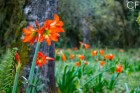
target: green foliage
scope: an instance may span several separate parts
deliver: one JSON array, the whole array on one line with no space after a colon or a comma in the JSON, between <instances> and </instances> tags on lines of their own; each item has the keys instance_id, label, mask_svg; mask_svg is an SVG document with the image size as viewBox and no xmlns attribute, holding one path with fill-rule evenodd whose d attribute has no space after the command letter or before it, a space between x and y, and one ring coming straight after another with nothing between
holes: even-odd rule
<instances>
[{"instance_id":1,"label":"green foliage","mask_svg":"<svg viewBox=\"0 0 140 93\"><path fill-rule=\"evenodd\" d=\"M72 49L70 53L70 49L61 50L61 49L58 51L57 49L58 54L56 54L56 75L57 85L58 91L55 93L121 93L125 92L130 93L139 93L138 87L139 83L138 81L140 76L140 59L138 55L140 51L140 50L135 50L134 52L134 49L127 51L123 52L119 52L119 49L114 50L110 49L106 49L104 55L109 54L111 53L115 55L114 59L112 60L104 60L104 56L100 56L99 51L99 49L93 49L97 51L97 55L93 57L91 54L92 49L84 50L81 47L81 49L73 51ZM85 54L85 58L84 61L81 61L81 66L79 67L75 66L75 62L79 62L78 55L81 54ZM123 68L123 69L122 73L116 73L116 64L122 64ZM62 62L60 55L59 56L59 52L63 51L67 59L66 62ZM104 67L101 67L99 62L101 61L103 60L106 62L105 63ZM74 56L76 57L72 60L68 58L70 54L76 55ZM88 65L84 65L85 60L86 61L90 64Z\"/></svg>"},{"instance_id":2,"label":"green foliage","mask_svg":"<svg viewBox=\"0 0 140 93\"><path fill-rule=\"evenodd\" d=\"M21 40L22 29L26 24L25 17L24 19L23 12L23 8L26 2L26 0L0 0L0 29L0 48L4 51L0 52L0 54L1 54L5 52L7 48L9 48L18 47L19 51L19 54L21 58L21 60L23 63L23 65L27 64L24 62L28 62L28 58L27 58L29 50L29 47L27 47L27 44L23 43Z\"/></svg>"},{"instance_id":3,"label":"green foliage","mask_svg":"<svg viewBox=\"0 0 140 93\"><path fill-rule=\"evenodd\" d=\"M79 81L78 76L78 68L76 71L75 68L72 66L65 66L64 70L64 74L63 72L62 77L57 78L58 86L59 87L61 92L64 93L74 93L72 92L76 91L77 88L78 90L77 86L78 88L77 84L78 86L78 79Z\"/></svg>"},{"instance_id":4,"label":"green foliage","mask_svg":"<svg viewBox=\"0 0 140 93\"><path fill-rule=\"evenodd\" d=\"M126 4L128 0L60 0L62 1L58 2L58 11L65 24L64 26L66 31L66 34L65 34L60 42L61 43L67 44L67 46L71 45L72 47L77 46L79 41L83 41L85 35L86 35L83 31L83 27L84 27L89 30L88 31L84 31L88 34L86 37L91 45L97 45L102 47L106 46L115 47L138 47L140 43L140 39L139 37L140 33L138 24L136 22L138 16L138 22L139 20L138 13L137 9L136 11L132 11L127 8L126 5ZM82 25L82 23L85 18L86 22L86 25Z\"/></svg>"},{"instance_id":5,"label":"green foliage","mask_svg":"<svg viewBox=\"0 0 140 93\"><path fill-rule=\"evenodd\" d=\"M15 64L15 54L17 50L17 48L15 48L12 50L8 49L6 53L7 54L5 54L1 57L0 64L0 92L3 93L10 93L11 92L14 79L15 67L14 68Z\"/></svg>"},{"instance_id":6,"label":"green foliage","mask_svg":"<svg viewBox=\"0 0 140 93\"><path fill-rule=\"evenodd\" d=\"M139 16L137 18L137 20L136 20L139 25L140 25L140 13Z\"/></svg>"}]
</instances>

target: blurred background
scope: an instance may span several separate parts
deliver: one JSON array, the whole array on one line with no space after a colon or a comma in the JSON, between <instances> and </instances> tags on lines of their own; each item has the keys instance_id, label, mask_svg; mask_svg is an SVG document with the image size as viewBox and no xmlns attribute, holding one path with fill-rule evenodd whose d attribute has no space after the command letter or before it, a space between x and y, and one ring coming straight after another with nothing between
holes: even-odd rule
<instances>
[{"instance_id":1,"label":"blurred background","mask_svg":"<svg viewBox=\"0 0 140 93\"><path fill-rule=\"evenodd\" d=\"M106 48L104 47L113 48L138 48L140 45L140 32L138 23L139 22L135 20L140 20L138 16L139 16L139 13L140 5L138 6L134 9L128 9L127 4L127 2L131 1L135 2L137 0L59 0L58 3L57 8L58 6L57 11L59 15L61 20L63 21L65 25L64 24L65 33L61 35L61 37L56 45L56 47L63 47L68 48L79 47L79 41L81 41L85 43L87 43L94 47L99 47ZM22 51L28 50L27 49L26 44L22 44L21 39L22 32L22 28L26 26L26 21L27 21L26 17L23 12L24 6L26 5L27 1L29 2L30 0L0 0L0 47L1 51L4 50L8 47L22 47ZM132 2L131 7L135 6Z\"/></svg>"}]
</instances>

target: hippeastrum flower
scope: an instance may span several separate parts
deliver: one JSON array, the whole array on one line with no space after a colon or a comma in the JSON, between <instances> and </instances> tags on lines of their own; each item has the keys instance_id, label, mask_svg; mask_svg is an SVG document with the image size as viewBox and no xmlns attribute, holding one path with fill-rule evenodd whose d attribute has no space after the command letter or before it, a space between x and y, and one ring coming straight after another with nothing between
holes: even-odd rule
<instances>
[{"instance_id":1,"label":"hippeastrum flower","mask_svg":"<svg viewBox=\"0 0 140 93\"><path fill-rule=\"evenodd\" d=\"M72 54L70 54L69 58L72 59L74 59L74 55Z\"/></svg>"},{"instance_id":2,"label":"hippeastrum flower","mask_svg":"<svg viewBox=\"0 0 140 93\"><path fill-rule=\"evenodd\" d=\"M80 55L78 56L80 60L84 60L84 55Z\"/></svg>"},{"instance_id":3,"label":"hippeastrum flower","mask_svg":"<svg viewBox=\"0 0 140 93\"><path fill-rule=\"evenodd\" d=\"M64 31L63 27L62 29L63 23L62 21L59 21L59 17L56 13L54 16L54 20L46 20L44 23L43 27L39 29L41 30L38 30L38 33L41 34L41 38L43 38L40 40L44 41L42 40L47 40L45 41L49 44L47 45L51 45L52 40L53 41L57 42L60 35L59 34L60 32L64 32Z\"/></svg>"},{"instance_id":4,"label":"hippeastrum flower","mask_svg":"<svg viewBox=\"0 0 140 93\"><path fill-rule=\"evenodd\" d=\"M21 62L20 57L17 51L15 55L16 65L16 72L20 72L19 71L21 67Z\"/></svg>"},{"instance_id":5,"label":"hippeastrum flower","mask_svg":"<svg viewBox=\"0 0 140 93\"><path fill-rule=\"evenodd\" d=\"M85 65L89 65L88 64L87 60L86 62L84 62Z\"/></svg>"},{"instance_id":6,"label":"hippeastrum flower","mask_svg":"<svg viewBox=\"0 0 140 93\"><path fill-rule=\"evenodd\" d=\"M73 50L78 50L78 48L76 47L74 47Z\"/></svg>"},{"instance_id":7,"label":"hippeastrum flower","mask_svg":"<svg viewBox=\"0 0 140 93\"><path fill-rule=\"evenodd\" d=\"M36 65L38 65L41 69L42 65L43 65L47 64L46 60L54 61L53 60L55 59L50 57L45 56L42 52L38 52L37 58L36 61Z\"/></svg>"},{"instance_id":8,"label":"hippeastrum flower","mask_svg":"<svg viewBox=\"0 0 140 93\"><path fill-rule=\"evenodd\" d=\"M114 55L112 54L107 54L109 55L105 55L104 58L109 60L113 60L114 59Z\"/></svg>"},{"instance_id":9,"label":"hippeastrum flower","mask_svg":"<svg viewBox=\"0 0 140 93\"><path fill-rule=\"evenodd\" d=\"M99 51L101 56L102 55L104 54L104 50L102 49Z\"/></svg>"},{"instance_id":10,"label":"hippeastrum flower","mask_svg":"<svg viewBox=\"0 0 140 93\"><path fill-rule=\"evenodd\" d=\"M88 44L84 44L84 48L87 49L91 46Z\"/></svg>"},{"instance_id":11,"label":"hippeastrum flower","mask_svg":"<svg viewBox=\"0 0 140 93\"><path fill-rule=\"evenodd\" d=\"M15 58L18 63L22 63L21 62L18 52L16 52Z\"/></svg>"},{"instance_id":12,"label":"hippeastrum flower","mask_svg":"<svg viewBox=\"0 0 140 93\"><path fill-rule=\"evenodd\" d=\"M30 42L31 46L36 40L37 42L38 36L38 32L31 26L33 25L30 25L26 28L22 28L24 29L22 30L25 36L23 39L23 42Z\"/></svg>"},{"instance_id":13,"label":"hippeastrum flower","mask_svg":"<svg viewBox=\"0 0 140 93\"><path fill-rule=\"evenodd\" d=\"M46 57L42 52L38 52L37 58L36 61L36 65L37 65L41 68L44 63L44 66L47 62L46 61Z\"/></svg>"},{"instance_id":14,"label":"hippeastrum flower","mask_svg":"<svg viewBox=\"0 0 140 93\"><path fill-rule=\"evenodd\" d=\"M100 61L100 64L103 68L105 64L105 62L104 61Z\"/></svg>"},{"instance_id":15,"label":"hippeastrum flower","mask_svg":"<svg viewBox=\"0 0 140 93\"><path fill-rule=\"evenodd\" d=\"M75 62L75 64L78 68L81 64L80 62Z\"/></svg>"},{"instance_id":16,"label":"hippeastrum flower","mask_svg":"<svg viewBox=\"0 0 140 93\"><path fill-rule=\"evenodd\" d=\"M121 65L117 65L116 67L116 71L117 73L121 73L123 69L123 66Z\"/></svg>"},{"instance_id":17,"label":"hippeastrum flower","mask_svg":"<svg viewBox=\"0 0 140 93\"><path fill-rule=\"evenodd\" d=\"M66 61L66 57L63 53L61 57L62 61Z\"/></svg>"},{"instance_id":18,"label":"hippeastrum flower","mask_svg":"<svg viewBox=\"0 0 140 93\"><path fill-rule=\"evenodd\" d=\"M80 46L84 46L85 49L87 49L91 46L88 44L84 43L80 41L78 42L82 45Z\"/></svg>"},{"instance_id":19,"label":"hippeastrum flower","mask_svg":"<svg viewBox=\"0 0 140 93\"><path fill-rule=\"evenodd\" d=\"M92 56L96 56L97 55L97 51L93 50L95 51L92 51Z\"/></svg>"},{"instance_id":20,"label":"hippeastrum flower","mask_svg":"<svg viewBox=\"0 0 140 93\"><path fill-rule=\"evenodd\" d=\"M46 60L53 61L54 61L54 58L48 57L46 57Z\"/></svg>"}]
</instances>

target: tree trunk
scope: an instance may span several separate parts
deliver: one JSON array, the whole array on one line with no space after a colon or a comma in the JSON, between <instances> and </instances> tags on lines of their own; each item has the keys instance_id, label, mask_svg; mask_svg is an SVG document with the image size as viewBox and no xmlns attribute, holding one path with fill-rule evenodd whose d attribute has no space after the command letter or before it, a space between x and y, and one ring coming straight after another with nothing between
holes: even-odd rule
<instances>
[{"instance_id":1,"label":"tree trunk","mask_svg":"<svg viewBox=\"0 0 140 93\"><path fill-rule=\"evenodd\" d=\"M82 25L83 37L83 42L85 43L89 43L89 31L87 27L88 27L88 25L85 18L83 18L82 21Z\"/></svg>"},{"instance_id":2,"label":"tree trunk","mask_svg":"<svg viewBox=\"0 0 140 93\"><path fill-rule=\"evenodd\" d=\"M28 0L25 6L24 11L25 16L27 20L28 25L31 24L34 26L35 26L35 20L38 20L41 26L42 26L45 20L48 19L52 19L54 14L55 13L57 12L56 7L57 9L57 0ZM48 93L54 93L55 91L55 76L54 78L55 70L55 63L51 61L52 62L48 62L48 65L43 66L43 67L40 71L39 77L43 78L42 79L42 81L45 85L42 90L43 92ZM40 51L42 51L46 56L53 57L54 59L55 51L55 43L53 42L51 46L48 46L46 42L44 42L41 44ZM36 46L33 46L32 50L34 50L34 47Z\"/></svg>"}]
</instances>

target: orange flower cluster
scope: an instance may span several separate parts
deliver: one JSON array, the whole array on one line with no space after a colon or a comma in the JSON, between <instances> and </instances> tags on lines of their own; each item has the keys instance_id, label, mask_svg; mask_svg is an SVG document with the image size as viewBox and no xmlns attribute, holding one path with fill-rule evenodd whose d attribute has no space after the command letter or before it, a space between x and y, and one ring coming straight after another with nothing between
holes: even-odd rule
<instances>
[{"instance_id":1,"label":"orange flower cluster","mask_svg":"<svg viewBox=\"0 0 140 93\"><path fill-rule=\"evenodd\" d=\"M88 44L84 43L80 41L79 43L84 46L85 49L87 49L91 46Z\"/></svg>"},{"instance_id":2,"label":"orange flower cluster","mask_svg":"<svg viewBox=\"0 0 140 93\"><path fill-rule=\"evenodd\" d=\"M31 46L34 42L40 41L38 42L42 42L44 40L49 44L47 45L51 45L51 42L54 41L56 42L56 40L57 42L60 35L59 34L60 32L64 32L64 29L62 28L63 24L63 22L59 20L59 16L56 14L55 13L54 18L53 20L47 20L45 21L43 26L41 27L40 27L38 22L36 20L36 25L37 29L34 29L31 24L29 27L25 28L23 28L23 32L25 36L23 39L23 42L30 42Z\"/></svg>"},{"instance_id":3,"label":"orange flower cluster","mask_svg":"<svg viewBox=\"0 0 140 93\"><path fill-rule=\"evenodd\" d=\"M113 60L114 59L114 55L112 54L107 54L109 55L105 55L104 58L109 60Z\"/></svg>"},{"instance_id":4,"label":"orange flower cluster","mask_svg":"<svg viewBox=\"0 0 140 93\"><path fill-rule=\"evenodd\" d=\"M104 54L104 50L102 49L99 51L100 55L103 55Z\"/></svg>"},{"instance_id":5,"label":"orange flower cluster","mask_svg":"<svg viewBox=\"0 0 140 93\"><path fill-rule=\"evenodd\" d=\"M103 68L105 64L105 62L104 61L100 61L100 64Z\"/></svg>"},{"instance_id":6,"label":"orange flower cluster","mask_svg":"<svg viewBox=\"0 0 140 93\"><path fill-rule=\"evenodd\" d=\"M78 68L81 64L80 62L75 62L75 64Z\"/></svg>"},{"instance_id":7,"label":"orange flower cluster","mask_svg":"<svg viewBox=\"0 0 140 93\"><path fill-rule=\"evenodd\" d=\"M78 56L80 60L84 60L84 55L80 55Z\"/></svg>"},{"instance_id":8,"label":"orange flower cluster","mask_svg":"<svg viewBox=\"0 0 140 93\"><path fill-rule=\"evenodd\" d=\"M47 64L46 60L54 61L53 60L55 59L50 57L45 56L42 52L38 52L37 58L36 61L36 65L37 65L41 68L44 63L44 65Z\"/></svg>"},{"instance_id":9,"label":"orange flower cluster","mask_svg":"<svg viewBox=\"0 0 140 93\"><path fill-rule=\"evenodd\" d=\"M95 51L92 51L92 56L96 56L97 55L97 51L93 50Z\"/></svg>"}]
</instances>

